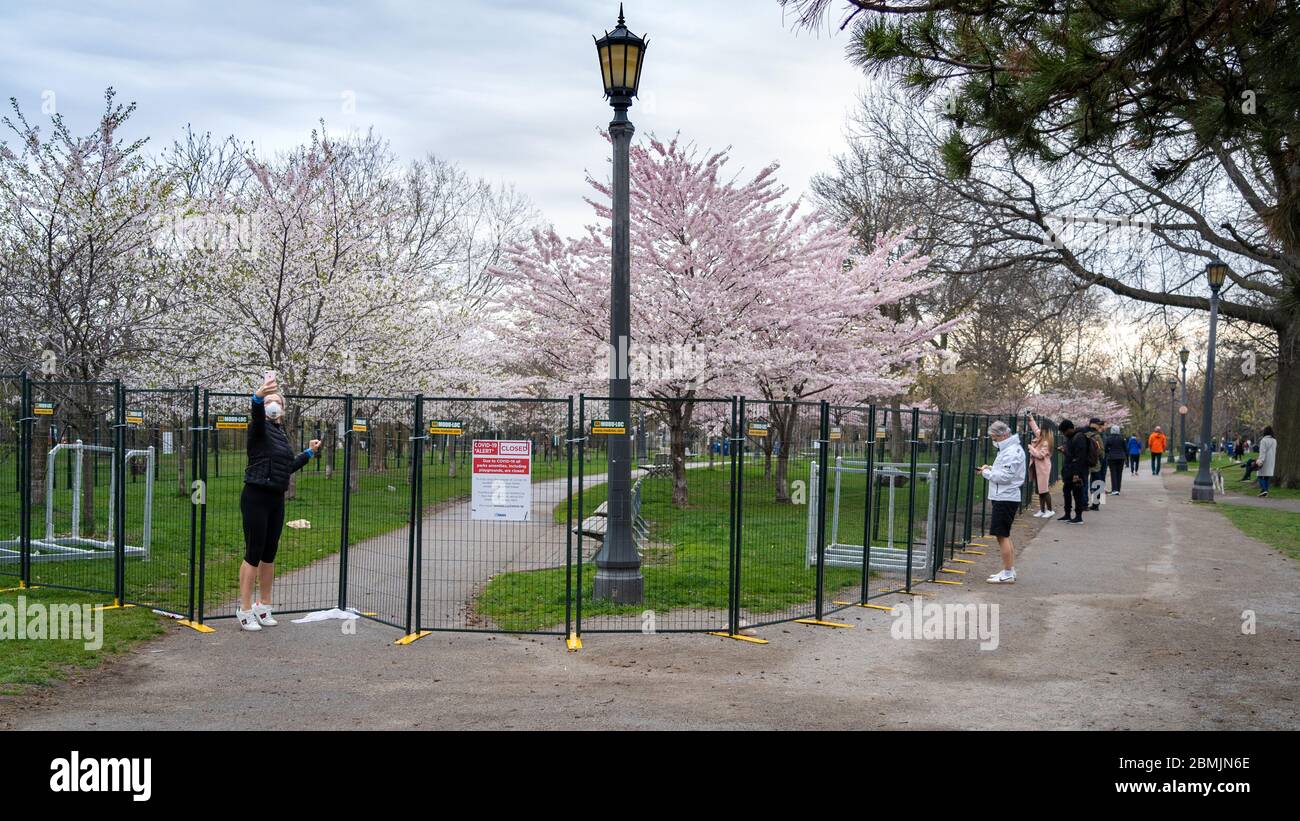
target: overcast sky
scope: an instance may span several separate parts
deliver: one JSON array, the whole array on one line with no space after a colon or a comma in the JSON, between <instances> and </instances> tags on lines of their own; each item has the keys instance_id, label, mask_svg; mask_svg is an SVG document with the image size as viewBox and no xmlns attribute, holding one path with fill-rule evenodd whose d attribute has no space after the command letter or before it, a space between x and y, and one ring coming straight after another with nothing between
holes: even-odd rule
<instances>
[{"instance_id":1,"label":"overcast sky","mask_svg":"<svg viewBox=\"0 0 1300 821\"><path fill-rule=\"evenodd\" d=\"M613 27L619 3L606 0L445 0L369 2L82 2L5 0L0 6L0 93L18 98L31 120L40 121L42 100L51 100L78 134L93 129L105 85L139 106L130 135L150 137L159 151L190 122L197 130L236 135L268 153L304 141L320 118L335 132L375 126L405 159L432 152L492 181L513 183L564 233L574 233L590 220L583 170L604 176L608 147L598 133L611 116L602 96L592 35ZM774 159L782 164L781 180L797 195L843 146L844 121L865 78L845 61L843 34L794 32L774 0L633 0L625 5L629 28L650 38L641 91L631 115L640 135L677 133L707 148L733 147L733 169L756 170Z\"/></svg>"}]
</instances>

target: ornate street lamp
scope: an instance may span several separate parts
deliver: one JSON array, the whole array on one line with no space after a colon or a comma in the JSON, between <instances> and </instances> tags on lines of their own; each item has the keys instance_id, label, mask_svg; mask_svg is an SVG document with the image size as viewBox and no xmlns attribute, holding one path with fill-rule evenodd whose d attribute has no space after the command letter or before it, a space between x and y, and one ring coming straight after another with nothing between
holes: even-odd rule
<instances>
[{"instance_id":1,"label":"ornate street lamp","mask_svg":"<svg viewBox=\"0 0 1300 821\"><path fill-rule=\"evenodd\" d=\"M1211 289L1210 308L1210 320L1207 353L1203 414L1198 472L1193 484L1192 497L1194 501L1214 501L1214 485L1210 474L1212 418L1215 349L1220 290L1228 274L1228 266L1217 259L1206 266L1206 277Z\"/></svg>"},{"instance_id":2,"label":"ornate street lamp","mask_svg":"<svg viewBox=\"0 0 1300 821\"><path fill-rule=\"evenodd\" d=\"M1176 466L1176 472L1186 472L1188 468L1186 453L1187 382L1186 373L1190 352L1185 346L1179 352L1179 357L1181 364L1181 399L1179 409L1179 439Z\"/></svg>"},{"instance_id":3,"label":"ornate street lamp","mask_svg":"<svg viewBox=\"0 0 1300 821\"><path fill-rule=\"evenodd\" d=\"M639 603L643 598L643 582L639 557L632 534L630 374L629 369L630 325L630 246L629 147L635 128L626 115L638 91L648 40L634 34L626 27L621 4L616 28L595 40L605 95L615 112L609 128L613 151L612 174L612 260L611 265L609 419L623 422L623 432L610 435L607 452L607 530L595 560L597 571L594 583L594 597L622 604Z\"/></svg>"}]
</instances>

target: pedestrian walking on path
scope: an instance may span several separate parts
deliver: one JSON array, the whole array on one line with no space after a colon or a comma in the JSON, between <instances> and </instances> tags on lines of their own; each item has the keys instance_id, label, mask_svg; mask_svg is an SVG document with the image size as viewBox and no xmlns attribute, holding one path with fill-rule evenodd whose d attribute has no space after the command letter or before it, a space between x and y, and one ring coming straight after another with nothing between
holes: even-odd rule
<instances>
[{"instance_id":1,"label":"pedestrian walking on path","mask_svg":"<svg viewBox=\"0 0 1300 821\"><path fill-rule=\"evenodd\" d=\"M1063 441L1056 448L1064 455L1062 467L1064 515L1057 520L1073 523L1083 523L1082 513L1086 505L1085 499L1088 473L1090 444L1085 433L1077 429L1071 420L1064 418L1058 426Z\"/></svg>"},{"instance_id":2,"label":"pedestrian walking on path","mask_svg":"<svg viewBox=\"0 0 1300 821\"><path fill-rule=\"evenodd\" d=\"M1011 527L1020 505L1022 488L1025 478L1025 454L1018 436L1014 436L1006 423L999 420L990 425L988 432L998 450L993 464L979 466L978 471L988 484L986 492L992 507L992 520L989 533L997 538L1003 567L1002 571L986 579L991 583L1013 583L1017 580L1014 565L1014 546L1011 539Z\"/></svg>"},{"instance_id":3,"label":"pedestrian walking on path","mask_svg":"<svg viewBox=\"0 0 1300 821\"><path fill-rule=\"evenodd\" d=\"M1160 475L1162 457L1166 449L1167 439L1160 426L1156 426L1148 439L1148 448L1151 454L1151 467L1152 475Z\"/></svg>"},{"instance_id":4,"label":"pedestrian walking on path","mask_svg":"<svg viewBox=\"0 0 1300 821\"><path fill-rule=\"evenodd\" d=\"M1138 474L1142 446L1140 441L1136 435L1130 435L1127 445L1130 472L1135 476Z\"/></svg>"}]
</instances>

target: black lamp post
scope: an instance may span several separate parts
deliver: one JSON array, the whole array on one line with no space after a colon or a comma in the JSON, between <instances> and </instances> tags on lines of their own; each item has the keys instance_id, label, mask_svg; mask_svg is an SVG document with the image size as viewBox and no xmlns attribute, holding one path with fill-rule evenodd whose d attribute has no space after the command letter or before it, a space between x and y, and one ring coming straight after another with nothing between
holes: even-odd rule
<instances>
[{"instance_id":1,"label":"black lamp post","mask_svg":"<svg viewBox=\"0 0 1300 821\"><path fill-rule=\"evenodd\" d=\"M607 529L602 545L595 558L597 571L594 582L594 597L625 604L643 601L643 581L638 553L632 536L630 375L629 370L630 319L630 248L629 149L634 127L626 115L638 90L644 56L648 41L626 29L621 4L616 28L596 40L604 90L615 113L609 127L613 150L612 175L612 253L610 315L610 338L609 419L623 422L623 433L610 435L607 452Z\"/></svg>"},{"instance_id":2,"label":"black lamp post","mask_svg":"<svg viewBox=\"0 0 1300 821\"><path fill-rule=\"evenodd\" d=\"M1167 381L1170 391L1170 424L1168 434L1166 441L1173 438L1175 428L1176 406L1175 404L1178 381L1176 377L1171 376ZM1167 447L1164 459L1166 463L1171 460Z\"/></svg>"},{"instance_id":3,"label":"black lamp post","mask_svg":"<svg viewBox=\"0 0 1300 821\"><path fill-rule=\"evenodd\" d=\"M1181 399L1179 409L1179 435L1176 468L1176 472L1186 472L1188 468L1186 453L1186 422L1187 384L1186 375L1187 365L1190 353L1185 346L1178 352L1181 364Z\"/></svg>"},{"instance_id":4,"label":"black lamp post","mask_svg":"<svg viewBox=\"0 0 1300 821\"><path fill-rule=\"evenodd\" d=\"M1218 259L1206 265L1206 276L1211 289L1210 308L1210 321L1207 353L1202 426L1198 472L1192 487L1192 500L1214 502L1214 485L1210 474L1212 422L1212 410L1214 379L1214 367L1219 294L1229 267Z\"/></svg>"}]
</instances>

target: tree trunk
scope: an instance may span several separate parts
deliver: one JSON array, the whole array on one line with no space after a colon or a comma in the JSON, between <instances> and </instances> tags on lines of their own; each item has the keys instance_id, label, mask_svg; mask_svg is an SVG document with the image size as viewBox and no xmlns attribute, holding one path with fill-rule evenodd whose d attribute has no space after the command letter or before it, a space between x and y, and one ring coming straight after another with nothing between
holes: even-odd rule
<instances>
[{"instance_id":1,"label":"tree trunk","mask_svg":"<svg viewBox=\"0 0 1300 821\"><path fill-rule=\"evenodd\" d=\"M790 453L794 445L794 433L798 412L798 405L791 404L782 412L778 413L774 410L772 415L773 423L772 427L778 430L780 435L779 450L777 457L775 481L775 496L778 503L792 503L789 485L788 466Z\"/></svg>"},{"instance_id":2,"label":"tree trunk","mask_svg":"<svg viewBox=\"0 0 1300 821\"><path fill-rule=\"evenodd\" d=\"M686 435L693 414L694 402L690 399L675 399L666 401L666 418L670 431L670 459L673 483L672 501L675 507L684 508L688 503L688 490L686 476Z\"/></svg>"},{"instance_id":3,"label":"tree trunk","mask_svg":"<svg viewBox=\"0 0 1300 821\"><path fill-rule=\"evenodd\" d=\"M1300 322L1294 322L1279 333L1277 384L1272 423L1277 441L1276 467L1273 480L1280 486L1290 488L1300 487Z\"/></svg>"}]
</instances>

